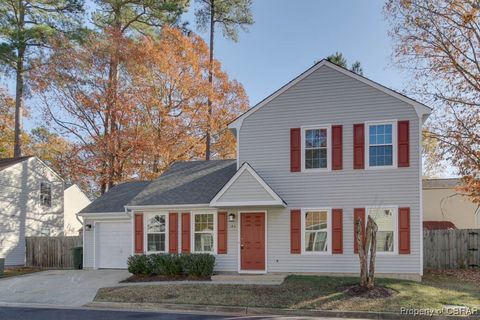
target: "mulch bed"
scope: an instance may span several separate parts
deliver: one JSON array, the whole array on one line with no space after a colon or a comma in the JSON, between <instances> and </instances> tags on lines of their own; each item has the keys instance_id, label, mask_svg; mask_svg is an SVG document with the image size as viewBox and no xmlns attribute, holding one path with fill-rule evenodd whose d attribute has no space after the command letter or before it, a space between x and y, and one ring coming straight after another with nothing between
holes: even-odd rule
<instances>
[{"instance_id":1,"label":"mulch bed","mask_svg":"<svg viewBox=\"0 0 480 320\"><path fill-rule=\"evenodd\" d=\"M480 284L480 268L476 268L478 269L468 269L446 270L428 270L427 272L433 275L441 275L453 277L459 280L471 282L478 283Z\"/></svg>"},{"instance_id":2,"label":"mulch bed","mask_svg":"<svg viewBox=\"0 0 480 320\"><path fill-rule=\"evenodd\" d=\"M354 285L347 287L339 288L342 292L349 296L355 297L359 297L371 299L386 298L390 297L396 294L397 292L391 289L379 286L376 286L372 289L368 289L359 285Z\"/></svg>"},{"instance_id":3,"label":"mulch bed","mask_svg":"<svg viewBox=\"0 0 480 320\"><path fill-rule=\"evenodd\" d=\"M143 282L166 281L209 281L212 280L208 277L198 277L182 275L173 275L169 276L165 275L132 275L132 276L120 282L123 282L121 283L138 282Z\"/></svg>"}]
</instances>

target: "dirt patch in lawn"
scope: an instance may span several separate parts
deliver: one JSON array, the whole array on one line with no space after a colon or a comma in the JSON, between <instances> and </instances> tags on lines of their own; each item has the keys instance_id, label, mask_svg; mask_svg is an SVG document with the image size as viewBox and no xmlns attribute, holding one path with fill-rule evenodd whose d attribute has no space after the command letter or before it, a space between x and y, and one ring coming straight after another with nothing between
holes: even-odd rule
<instances>
[{"instance_id":1,"label":"dirt patch in lawn","mask_svg":"<svg viewBox=\"0 0 480 320\"><path fill-rule=\"evenodd\" d=\"M41 268L31 267L15 267L13 268L8 268L4 270L4 272L3 276L0 276L0 279L10 277L23 275L41 271L43 270Z\"/></svg>"},{"instance_id":2,"label":"dirt patch in lawn","mask_svg":"<svg viewBox=\"0 0 480 320\"><path fill-rule=\"evenodd\" d=\"M342 292L349 296L354 297L360 297L370 299L375 299L388 298L392 296L397 293L395 290L380 286L377 286L371 289L368 289L359 285L354 285L347 287L339 288Z\"/></svg>"},{"instance_id":3,"label":"dirt patch in lawn","mask_svg":"<svg viewBox=\"0 0 480 320\"><path fill-rule=\"evenodd\" d=\"M476 283L480 285L480 268L476 268L478 269L469 269L447 270L428 270L430 271L426 272L432 276L444 276L454 278L463 281Z\"/></svg>"},{"instance_id":4,"label":"dirt patch in lawn","mask_svg":"<svg viewBox=\"0 0 480 320\"><path fill-rule=\"evenodd\" d=\"M200 277L181 275L172 275L166 276L168 275L134 275L124 280L120 283L145 282L170 281L209 281L212 280L208 277Z\"/></svg>"}]
</instances>

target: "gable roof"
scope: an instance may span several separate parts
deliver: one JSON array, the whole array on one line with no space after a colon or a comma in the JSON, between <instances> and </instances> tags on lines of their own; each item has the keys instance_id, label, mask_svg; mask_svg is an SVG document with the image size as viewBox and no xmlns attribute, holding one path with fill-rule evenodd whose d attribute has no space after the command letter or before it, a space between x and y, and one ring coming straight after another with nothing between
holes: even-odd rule
<instances>
[{"instance_id":1,"label":"gable roof","mask_svg":"<svg viewBox=\"0 0 480 320\"><path fill-rule=\"evenodd\" d=\"M12 166L18 163L20 163L34 156L21 156L23 157L8 158L0 159L0 171Z\"/></svg>"},{"instance_id":2,"label":"gable roof","mask_svg":"<svg viewBox=\"0 0 480 320\"><path fill-rule=\"evenodd\" d=\"M277 205L285 207L286 203L256 172L246 161L240 168L223 187L210 202L210 206L217 207L242 206L249 206L253 205L257 206L266 205L271 206ZM242 176L247 173L251 175L256 181L259 187L265 191L268 195L266 198L253 200L256 195L240 195L245 197L245 199L241 199L237 201L224 201L220 199L229 191ZM254 185L250 185L252 192L255 192Z\"/></svg>"},{"instance_id":3,"label":"gable roof","mask_svg":"<svg viewBox=\"0 0 480 320\"><path fill-rule=\"evenodd\" d=\"M203 161L176 162L165 172L157 179L153 181L130 201L128 202L127 207L150 206L187 205L208 205L221 188L225 185L236 172L236 160L210 160Z\"/></svg>"},{"instance_id":4,"label":"gable roof","mask_svg":"<svg viewBox=\"0 0 480 320\"><path fill-rule=\"evenodd\" d=\"M243 120L252 114L257 111L287 90L323 66L326 66L354 79L360 81L393 97L413 106L419 118L426 114L430 114L433 109L407 96L387 87L365 77L328 61L329 60L323 59L315 64L311 67L267 97L228 124L230 129L241 127Z\"/></svg>"},{"instance_id":5,"label":"gable roof","mask_svg":"<svg viewBox=\"0 0 480 320\"><path fill-rule=\"evenodd\" d=\"M116 213L125 212L124 206L150 183L149 181L143 181L139 182L128 182L117 185L101 196L96 199L91 203L79 212L80 214L89 213Z\"/></svg>"}]
</instances>

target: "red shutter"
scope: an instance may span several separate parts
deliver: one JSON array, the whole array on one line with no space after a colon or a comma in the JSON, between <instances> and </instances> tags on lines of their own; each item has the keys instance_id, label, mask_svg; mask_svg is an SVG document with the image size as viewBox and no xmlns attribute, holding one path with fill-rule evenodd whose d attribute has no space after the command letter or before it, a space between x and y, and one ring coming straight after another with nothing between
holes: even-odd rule
<instances>
[{"instance_id":1,"label":"red shutter","mask_svg":"<svg viewBox=\"0 0 480 320\"><path fill-rule=\"evenodd\" d=\"M217 216L218 222L217 220L218 239L217 250L218 254L227 254L227 227L228 229L227 222L228 215L227 212L218 212Z\"/></svg>"},{"instance_id":2,"label":"red shutter","mask_svg":"<svg viewBox=\"0 0 480 320\"><path fill-rule=\"evenodd\" d=\"M294 128L290 129L290 156L291 172L297 172L301 171L301 133L300 128Z\"/></svg>"},{"instance_id":3,"label":"red shutter","mask_svg":"<svg viewBox=\"0 0 480 320\"><path fill-rule=\"evenodd\" d=\"M354 124L354 139L353 137L354 143L354 169L364 169L365 149L364 126L364 124Z\"/></svg>"},{"instance_id":4,"label":"red shutter","mask_svg":"<svg viewBox=\"0 0 480 320\"><path fill-rule=\"evenodd\" d=\"M184 253L190 253L190 214L191 213L187 212L186 213L182 213L181 228L181 233L182 245L181 252Z\"/></svg>"},{"instance_id":5,"label":"red shutter","mask_svg":"<svg viewBox=\"0 0 480 320\"><path fill-rule=\"evenodd\" d=\"M341 209L333 209L332 212L332 253L335 254L342 254L343 252L343 210Z\"/></svg>"},{"instance_id":6,"label":"red shutter","mask_svg":"<svg viewBox=\"0 0 480 320\"><path fill-rule=\"evenodd\" d=\"M178 214L176 213L169 213L169 253L178 253Z\"/></svg>"},{"instance_id":7,"label":"red shutter","mask_svg":"<svg viewBox=\"0 0 480 320\"><path fill-rule=\"evenodd\" d=\"M135 253L136 253L140 254L144 252L144 232L143 217L143 213L135 213L134 218L134 231L135 235L134 240Z\"/></svg>"},{"instance_id":8,"label":"red shutter","mask_svg":"<svg viewBox=\"0 0 480 320\"><path fill-rule=\"evenodd\" d=\"M343 154L342 150L343 144L343 129L342 125L336 125L332 126L332 170L342 170L343 166Z\"/></svg>"},{"instance_id":9,"label":"red shutter","mask_svg":"<svg viewBox=\"0 0 480 320\"><path fill-rule=\"evenodd\" d=\"M355 231L356 225L356 221L359 219L361 219L361 226L362 234L362 238L364 237L365 229L365 208L355 208L354 211L354 231L353 235L354 241L354 253L358 253L358 249L356 235L356 229Z\"/></svg>"},{"instance_id":10,"label":"red shutter","mask_svg":"<svg viewBox=\"0 0 480 320\"><path fill-rule=\"evenodd\" d=\"M399 215L398 219L399 223L398 222L399 230L399 253L402 254L410 254L410 208L399 208Z\"/></svg>"},{"instance_id":11,"label":"red shutter","mask_svg":"<svg viewBox=\"0 0 480 320\"><path fill-rule=\"evenodd\" d=\"M410 121L407 120L403 121L398 121L398 129L397 127L398 133L398 167L409 167L409 155L410 157L409 150L409 122Z\"/></svg>"},{"instance_id":12,"label":"red shutter","mask_svg":"<svg viewBox=\"0 0 480 320\"><path fill-rule=\"evenodd\" d=\"M291 233L290 238L291 236L291 253L293 254L297 254L301 253L301 211L299 210L291 210L291 224L290 222Z\"/></svg>"}]
</instances>

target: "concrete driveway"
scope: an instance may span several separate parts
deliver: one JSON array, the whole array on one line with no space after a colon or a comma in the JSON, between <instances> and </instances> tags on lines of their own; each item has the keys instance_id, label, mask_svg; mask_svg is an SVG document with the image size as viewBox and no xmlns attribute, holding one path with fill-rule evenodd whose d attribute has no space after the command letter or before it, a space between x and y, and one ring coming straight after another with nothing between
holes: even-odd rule
<instances>
[{"instance_id":1,"label":"concrete driveway","mask_svg":"<svg viewBox=\"0 0 480 320\"><path fill-rule=\"evenodd\" d=\"M56 306L69 307L76 307L81 306L92 301L98 289L103 287L114 286L120 281L126 279L130 274L125 270L50 270L16 277L0 279L0 305L30 304Z\"/></svg>"}]
</instances>

